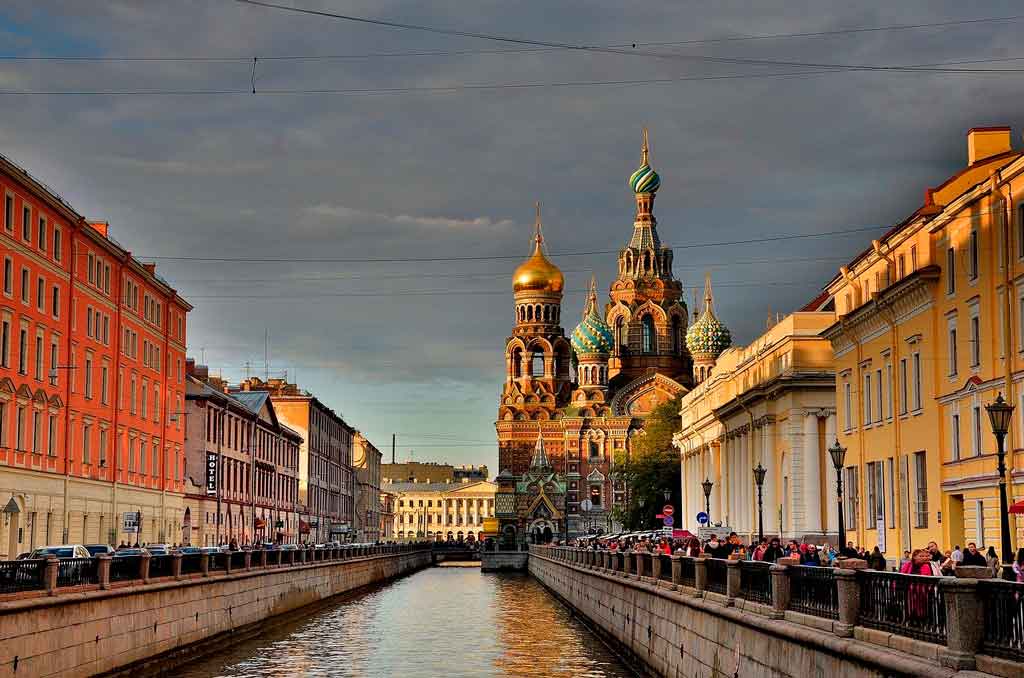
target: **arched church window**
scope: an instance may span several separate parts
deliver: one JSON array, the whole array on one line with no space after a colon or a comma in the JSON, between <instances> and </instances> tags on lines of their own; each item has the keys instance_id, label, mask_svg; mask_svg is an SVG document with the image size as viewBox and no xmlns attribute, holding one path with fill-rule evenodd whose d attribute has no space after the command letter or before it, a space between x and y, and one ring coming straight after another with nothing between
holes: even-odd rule
<instances>
[{"instance_id":1,"label":"arched church window","mask_svg":"<svg viewBox=\"0 0 1024 678\"><path fill-rule=\"evenodd\" d=\"M615 344L615 350L616 354L620 354L623 343L623 336L624 318L620 315L615 322L615 338L614 336Z\"/></svg>"},{"instance_id":2,"label":"arched church window","mask_svg":"<svg viewBox=\"0 0 1024 678\"><path fill-rule=\"evenodd\" d=\"M673 351L674 355L679 355L681 352L681 322L679 316L677 315L672 317L672 333Z\"/></svg>"},{"instance_id":3,"label":"arched church window","mask_svg":"<svg viewBox=\"0 0 1024 678\"><path fill-rule=\"evenodd\" d=\"M600 455L600 447L598 443L593 440L589 440L589 456L591 460L597 459Z\"/></svg>"},{"instance_id":4,"label":"arched church window","mask_svg":"<svg viewBox=\"0 0 1024 678\"><path fill-rule=\"evenodd\" d=\"M531 376L538 377L544 375L544 355L542 351L538 349L533 351L531 365Z\"/></svg>"},{"instance_id":5,"label":"arched church window","mask_svg":"<svg viewBox=\"0 0 1024 678\"><path fill-rule=\"evenodd\" d=\"M522 353L521 349L517 347L513 352L511 357L512 365L512 371L513 377L517 379L522 376Z\"/></svg>"},{"instance_id":6,"label":"arched church window","mask_svg":"<svg viewBox=\"0 0 1024 678\"><path fill-rule=\"evenodd\" d=\"M654 353L655 349L655 336L654 338L655 331L653 319L649 314L642 317L642 351L647 354Z\"/></svg>"},{"instance_id":7,"label":"arched church window","mask_svg":"<svg viewBox=\"0 0 1024 678\"><path fill-rule=\"evenodd\" d=\"M528 306L526 312L526 318L529 322L533 320L533 306Z\"/></svg>"}]
</instances>

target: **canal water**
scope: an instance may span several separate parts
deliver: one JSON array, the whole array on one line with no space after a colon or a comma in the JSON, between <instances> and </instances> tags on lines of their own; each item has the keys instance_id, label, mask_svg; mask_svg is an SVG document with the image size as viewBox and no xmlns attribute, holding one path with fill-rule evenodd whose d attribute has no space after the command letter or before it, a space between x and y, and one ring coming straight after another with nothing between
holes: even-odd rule
<instances>
[{"instance_id":1,"label":"canal water","mask_svg":"<svg viewBox=\"0 0 1024 678\"><path fill-rule=\"evenodd\" d=\"M262 636L232 647L175 671L176 678L351 677L381 678L450 677L623 677L635 675L536 581L524 574L484 574L478 568L434 567L422 571L320 609L307 618L279 626Z\"/></svg>"}]
</instances>

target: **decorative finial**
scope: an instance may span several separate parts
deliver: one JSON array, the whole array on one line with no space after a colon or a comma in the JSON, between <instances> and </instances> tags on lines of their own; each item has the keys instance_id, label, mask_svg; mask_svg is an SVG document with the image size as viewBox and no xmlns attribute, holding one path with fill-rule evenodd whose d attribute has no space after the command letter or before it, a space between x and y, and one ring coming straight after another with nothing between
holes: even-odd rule
<instances>
[{"instance_id":1,"label":"decorative finial","mask_svg":"<svg viewBox=\"0 0 1024 678\"><path fill-rule=\"evenodd\" d=\"M642 146L642 159L641 166L649 164L649 153L648 130L646 126L642 128L642 135L643 139Z\"/></svg>"},{"instance_id":2,"label":"decorative finial","mask_svg":"<svg viewBox=\"0 0 1024 678\"><path fill-rule=\"evenodd\" d=\"M541 224L540 202L538 200L535 204L535 242L539 245L543 243L543 238Z\"/></svg>"},{"instance_id":3,"label":"decorative finial","mask_svg":"<svg viewBox=\"0 0 1024 678\"><path fill-rule=\"evenodd\" d=\"M694 322L698 319L700 313L699 308L697 287L692 288L693 304L693 311L692 311Z\"/></svg>"},{"instance_id":4,"label":"decorative finial","mask_svg":"<svg viewBox=\"0 0 1024 678\"><path fill-rule=\"evenodd\" d=\"M711 277L710 272L707 272L705 276L705 289L704 296L705 308L707 311L711 311L713 307L713 297L711 283Z\"/></svg>"},{"instance_id":5,"label":"decorative finial","mask_svg":"<svg viewBox=\"0 0 1024 678\"><path fill-rule=\"evenodd\" d=\"M582 317L586 318L592 312L596 313L597 307L596 276L592 273L587 300Z\"/></svg>"}]
</instances>

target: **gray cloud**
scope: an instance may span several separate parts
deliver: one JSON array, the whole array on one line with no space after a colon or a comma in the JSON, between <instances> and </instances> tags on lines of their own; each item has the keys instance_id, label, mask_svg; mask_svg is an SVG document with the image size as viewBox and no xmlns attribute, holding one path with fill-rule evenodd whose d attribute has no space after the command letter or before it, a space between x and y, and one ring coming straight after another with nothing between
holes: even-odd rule
<instances>
[{"instance_id":1,"label":"gray cloud","mask_svg":"<svg viewBox=\"0 0 1024 678\"><path fill-rule=\"evenodd\" d=\"M110 220L115 237L140 255L372 258L528 254L533 200L542 200L546 235L552 252L607 250L624 245L631 230L633 201L624 181L639 160L639 128L651 126L654 163L664 179L656 208L663 240L674 246L683 284L699 287L705 268L713 265L718 309L740 342L755 338L768 309L788 311L814 296L839 264L867 244L868 234L747 246L687 248L689 244L895 223L921 203L924 187L937 184L964 162L967 127L1010 123L1020 130L1022 85L1016 76L833 72L780 77L684 81L665 84L494 89L441 94L293 95L5 96L0 147L92 217ZM214 264L160 261L160 271L197 304L190 320L190 350L233 379L263 368L263 330L270 329L272 371L286 370L339 409L383 448L391 432L452 435L468 441L489 440L503 366L501 349L512 325L512 294L462 294L508 290L515 260L454 263ZM0 90L248 90L253 55L327 55L505 48L493 43L353 25L220 2L42 1L0 10L0 35L9 53L242 57L241 62L0 62ZM648 80L778 73L788 68L706 62L700 56L850 64L912 64L1019 57L1019 20L937 29L670 46L671 58L555 52L259 62L258 90L370 89L484 84ZM665 2L638 6L604 1L473 5L462 3L348 2L346 13L588 45L668 41L1012 15L1019 11L1013 2L911 2L854 7L841 2ZM567 273L566 325L579 314L591 270L605 287L615 273L615 255L558 258ZM493 444L475 447L423 448L454 461L496 462ZM338 8L326 0L302 0L301 6ZM1022 62L1005 61L985 66L1018 69ZM766 260L770 263L720 265L731 260Z\"/></svg>"}]
</instances>

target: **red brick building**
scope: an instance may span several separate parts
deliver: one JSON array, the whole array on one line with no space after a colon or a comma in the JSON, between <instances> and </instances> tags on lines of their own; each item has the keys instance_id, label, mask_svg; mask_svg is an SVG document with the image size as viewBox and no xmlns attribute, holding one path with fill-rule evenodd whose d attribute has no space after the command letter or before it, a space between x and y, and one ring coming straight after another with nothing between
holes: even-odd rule
<instances>
[{"instance_id":1,"label":"red brick building","mask_svg":"<svg viewBox=\"0 0 1024 678\"><path fill-rule=\"evenodd\" d=\"M11 556L41 544L65 542L180 541L184 463L182 418L169 416L183 411L186 316L192 307L148 264L141 263L111 237L108 223L89 222L55 192L0 155L0 258L4 264L0 292L0 500L6 505L0 554ZM139 531L124 531L137 521Z\"/></svg>"}]
</instances>

